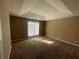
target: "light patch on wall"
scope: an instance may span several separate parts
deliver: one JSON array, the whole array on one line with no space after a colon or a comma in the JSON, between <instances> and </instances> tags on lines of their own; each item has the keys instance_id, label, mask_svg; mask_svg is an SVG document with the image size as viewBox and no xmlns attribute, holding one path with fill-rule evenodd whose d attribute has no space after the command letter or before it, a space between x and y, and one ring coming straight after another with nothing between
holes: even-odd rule
<instances>
[{"instance_id":1,"label":"light patch on wall","mask_svg":"<svg viewBox=\"0 0 79 59\"><path fill-rule=\"evenodd\" d=\"M2 40L2 36L1 27L1 17L0 19L0 40Z\"/></svg>"},{"instance_id":2,"label":"light patch on wall","mask_svg":"<svg viewBox=\"0 0 79 59\"><path fill-rule=\"evenodd\" d=\"M55 41L45 40L37 38L32 38L33 40L41 42L48 44L53 44L54 42Z\"/></svg>"},{"instance_id":3,"label":"light patch on wall","mask_svg":"<svg viewBox=\"0 0 79 59\"><path fill-rule=\"evenodd\" d=\"M2 36L1 25L1 16L0 18L0 58L3 59L4 59L3 47Z\"/></svg>"}]
</instances>

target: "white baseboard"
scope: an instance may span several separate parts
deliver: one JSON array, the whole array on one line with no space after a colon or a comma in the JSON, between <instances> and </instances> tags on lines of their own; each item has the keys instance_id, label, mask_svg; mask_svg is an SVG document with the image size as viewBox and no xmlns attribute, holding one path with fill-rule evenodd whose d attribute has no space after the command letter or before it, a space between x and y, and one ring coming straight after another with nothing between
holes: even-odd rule
<instances>
[{"instance_id":1,"label":"white baseboard","mask_svg":"<svg viewBox=\"0 0 79 59\"><path fill-rule=\"evenodd\" d=\"M66 43L69 44L73 45L74 46L79 47L79 45L74 43L69 42L58 38L46 36L49 38L55 39Z\"/></svg>"},{"instance_id":2,"label":"white baseboard","mask_svg":"<svg viewBox=\"0 0 79 59\"><path fill-rule=\"evenodd\" d=\"M12 51L12 46L10 46L9 55L8 54L8 59L10 59L11 49Z\"/></svg>"}]
</instances>

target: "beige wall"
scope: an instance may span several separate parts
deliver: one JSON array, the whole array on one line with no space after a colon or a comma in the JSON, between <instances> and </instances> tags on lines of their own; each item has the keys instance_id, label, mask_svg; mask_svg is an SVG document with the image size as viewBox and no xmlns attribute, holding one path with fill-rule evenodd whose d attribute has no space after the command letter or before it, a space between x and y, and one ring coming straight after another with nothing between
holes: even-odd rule
<instances>
[{"instance_id":1,"label":"beige wall","mask_svg":"<svg viewBox=\"0 0 79 59\"><path fill-rule=\"evenodd\" d=\"M77 16L78 17L74 17L62 19L49 21L46 23L46 34L47 36L56 38L69 42L79 44L79 17Z\"/></svg>"},{"instance_id":2,"label":"beige wall","mask_svg":"<svg viewBox=\"0 0 79 59\"><path fill-rule=\"evenodd\" d=\"M0 40L2 41L1 44L2 42L2 47L0 47L0 48L4 50L2 51L1 51L4 55L3 54L4 58L4 59L8 59L9 55L9 54L11 47L10 34L10 29L9 18L9 14L5 4L3 0L0 0L0 26L1 24L0 28L1 32L0 33ZM2 38L1 39L1 37L2 37Z\"/></svg>"}]
</instances>

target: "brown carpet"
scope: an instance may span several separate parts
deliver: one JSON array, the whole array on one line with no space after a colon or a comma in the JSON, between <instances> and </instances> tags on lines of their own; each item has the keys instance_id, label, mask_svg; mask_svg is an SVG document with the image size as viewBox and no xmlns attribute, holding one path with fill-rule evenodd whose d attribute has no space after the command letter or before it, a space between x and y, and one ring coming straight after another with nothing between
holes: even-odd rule
<instances>
[{"instance_id":1,"label":"brown carpet","mask_svg":"<svg viewBox=\"0 0 79 59\"><path fill-rule=\"evenodd\" d=\"M37 37L37 40L29 39L22 41L14 43L13 43L12 47L13 46L12 48L12 52L10 58L11 59L79 59L79 48L65 43L58 41L54 40L56 39L51 39L44 37ZM44 42L38 41L39 39L51 41L55 42L51 44L49 44Z\"/></svg>"}]
</instances>

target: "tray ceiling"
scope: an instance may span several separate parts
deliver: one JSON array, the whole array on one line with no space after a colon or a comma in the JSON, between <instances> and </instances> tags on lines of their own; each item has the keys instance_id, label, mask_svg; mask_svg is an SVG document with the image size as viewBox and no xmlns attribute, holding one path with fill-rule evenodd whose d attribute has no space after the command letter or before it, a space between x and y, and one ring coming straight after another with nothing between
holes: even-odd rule
<instances>
[{"instance_id":1,"label":"tray ceiling","mask_svg":"<svg viewBox=\"0 0 79 59\"><path fill-rule=\"evenodd\" d=\"M52 20L62 18L75 16L79 16L79 6L78 8L79 4L79 0L6 0L6 3L8 7L10 14L17 16L21 16L22 17L35 19L40 20Z\"/></svg>"}]
</instances>

